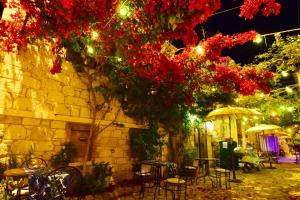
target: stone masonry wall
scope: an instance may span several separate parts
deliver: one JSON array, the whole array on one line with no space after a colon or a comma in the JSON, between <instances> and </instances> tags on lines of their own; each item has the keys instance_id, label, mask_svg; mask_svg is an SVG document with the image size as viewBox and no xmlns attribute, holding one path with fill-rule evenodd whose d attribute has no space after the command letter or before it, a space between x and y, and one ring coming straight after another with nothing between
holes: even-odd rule
<instances>
[{"instance_id":1,"label":"stone masonry wall","mask_svg":"<svg viewBox=\"0 0 300 200\"><path fill-rule=\"evenodd\" d=\"M16 53L0 53L0 158L5 159L9 153L18 154L25 154L32 149L34 155L39 155L48 160L52 155L56 153L61 149L64 142L68 141L67 126L68 123L77 123L88 124L91 122L90 113L88 106L88 93L85 86L78 77L71 64L67 62L63 63L63 72L53 76L49 71L52 65L52 57L50 47L46 45L39 46L31 46L25 51L20 51ZM131 159L129 150L128 129L132 127L138 128L134 121L120 112L116 120L124 124L124 128L112 126L106 129L98 138L96 144L95 160L109 162L114 165L115 174L127 178L131 168ZM111 120L115 118L115 113L119 104L116 102L115 107L111 112L107 114L105 120L101 121L102 124L108 124Z\"/></svg>"}]
</instances>

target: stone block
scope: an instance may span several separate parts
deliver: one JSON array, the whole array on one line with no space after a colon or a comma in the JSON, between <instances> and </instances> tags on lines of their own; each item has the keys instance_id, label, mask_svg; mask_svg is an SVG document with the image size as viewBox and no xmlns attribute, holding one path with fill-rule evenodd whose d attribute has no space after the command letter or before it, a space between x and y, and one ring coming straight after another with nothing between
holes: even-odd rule
<instances>
[{"instance_id":1,"label":"stone block","mask_svg":"<svg viewBox=\"0 0 300 200\"><path fill-rule=\"evenodd\" d=\"M48 91L48 93L47 97L48 101L50 101L58 103L64 103L64 96L61 92L53 91Z\"/></svg>"},{"instance_id":2,"label":"stone block","mask_svg":"<svg viewBox=\"0 0 300 200\"><path fill-rule=\"evenodd\" d=\"M115 119L115 114L110 112L105 115L105 120L111 121Z\"/></svg>"},{"instance_id":3,"label":"stone block","mask_svg":"<svg viewBox=\"0 0 300 200\"><path fill-rule=\"evenodd\" d=\"M111 136L114 137L121 138L122 134L122 131L118 129L117 129L113 131Z\"/></svg>"},{"instance_id":4,"label":"stone block","mask_svg":"<svg viewBox=\"0 0 300 200\"><path fill-rule=\"evenodd\" d=\"M52 121L51 124L51 128L65 129L66 125L66 122L62 121Z\"/></svg>"},{"instance_id":5,"label":"stone block","mask_svg":"<svg viewBox=\"0 0 300 200\"><path fill-rule=\"evenodd\" d=\"M41 85L40 81L36 79L26 75L23 75L21 82L24 86L31 88L38 89L42 86Z\"/></svg>"},{"instance_id":6,"label":"stone block","mask_svg":"<svg viewBox=\"0 0 300 200\"><path fill-rule=\"evenodd\" d=\"M22 122L22 118L20 117L9 116L5 116L4 120L3 121L4 124L15 124L15 125L23 123Z\"/></svg>"},{"instance_id":7,"label":"stone block","mask_svg":"<svg viewBox=\"0 0 300 200\"><path fill-rule=\"evenodd\" d=\"M31 130L31 134L30 138L31 140L44 141L50 141L52 138L53 133L51 129L46 127L33 127Z\"/></svg>"},{"instance_id":8,"label":"stone block","mask_svg":"<svg viewBox=\"0 0 300 200\"><path fill-rule=\"evenodd\" d=\"M15 99L13 104L13 108L20 110L32 111L33 107L32 99L28 98L19 97Z\"/></svg>"},{"instance_id":9,"label":"stone block","mask_svg":"<svg viewBox=\"0 0 300 200\"><path fill-rule=\"evenodd\" d=\"M40 119L28 118L23 118L22 123L23 125L27 125L36 126L40 125L40 121L42 121Z\"/></svg>"},{"instance_id":10,"label":"stone block","mask_svg":"<svg viewBox=\"0 0 300 200\"><path fill-rule=\"evenodd\" d=\"M82 98L74 97L67 96L65 100L65 104L72 105L81 106L86 107L87 105L87 100Z\"/></svg>"},{"instance_id":11,"label":"stone block","mask_svg":"<svg viewBox=\"0 0 300 200\"><path fill-rule=\"evenodd\" d=\"M9 125L7 129L7 134L3 137L6 139L13 139L11 140L17 139L15 140L25 139L26 137L26 128L25 130L24 126L20 125Z\"/></svg>"},{"instance_id":12,"label":"stone block","mask_svg":"<svg viewBox=\"0 0 300 200\"><path fill-rule=\"evenodd\" d=\"M80 112L80 117L89 118L90 118L90 109L89 108L81 107Z\"/></svg>"},{"instance_id":13,"label":"stone block","mask_svg":"<svg viewBox=\"0 0 300 200\"><path fill-rule=\"evenodd\" d=\"M56 130L54 134L53 139L65 139L67 136L66 131L62 129L58 129L60 130Z\"/></svg>"},{"instance_id":14,"label":"stone block","mask_svg":"<svg viewBox=\"0 0 300 200\"><path fill-rule=\"evenodd\" d=\"M11 153L14 154L27 154L34 149L34 146L32 142L31 141L19 140L20 141L16 141L11 144Z\"/></svg>"},{"instance_id":15,"label":"stone block","mask_svg":"<svg viewBox=\"0 0 300 200\"><path fill-rule=\"evenodd\" d=\"M54 114L56 114L70 116L70 112L71 113L69 109L63 104L55 104L54 109Z\"/></svg>"},{"instance_id":16,"label":"stone block","mask_svg":"<svg viewBox=\"0 0 300 200\"><path fill-rule=\"evenodd\" d=\"M67 96L74 96L74 89L70 86L64 86L62 92L63 90L63 94Z\"/></svg>"},{"instance_id":17,"label":"stone block","mask_svg":"<svg viewBox=\"0 0 300 200\"><path fill-rule=\"evenodd\" d=\"M35 145L35 150L38 151L46 152L49 151L53 151L54 147L53 143L50 141L46 141L48 142L36 142Z\"/></svg>"},{"instance_id":18,"label":"stone block","mask_svg":"<svg viewBox=\"0 0 300 200\"><path fill-rule=\"evenodd\" d=\"M71 116L75 117L79 117L80 113L80 107L71 105L70 107L69 105L70 113L71 111Z\"/></svg>"},{"instance_id":19,"label":"stone block","mask_svg":"<svg viewBox=\"0 0 300 200\"><path fill-rule=\"evenodd\" d=\"M89 92L87 90L83 90L80 95L81 98L88 99L89 97Z\"/></svg>"},{"instance_id":20,"label":"stone block","mask_svg":"<svg viewBox=\"0 0 300 200\"><path fill-rule=\"evenodd\" d=\"M2 91L0 91L0 107L5 108L12 108L13 104L12 101L13 103L13 98L10 94L10 93Z\"/></svg>"},{"instance_id":21,"label":"stone block","mask_svg":"<svg viewBox=\"0 0 300 200\"><path fill-rule=\"evenodd\" d=\"M41 125L47 127L51 126L50 125L50 120L43 119L42 121L41 119Z\"/></svg>"},{"instance_id":22,"label":"stone block","mask_svg":"<svg viewBox=\"0 0 300 200\"><path fill-rule=\"evenodd\" d=\"M58 91L62 91L60 90L62 89L61 82L55 80L49 79L43 79L42 82L42 89L45 90L54 90L58 92Z\"/></svg>"}]
</instances>

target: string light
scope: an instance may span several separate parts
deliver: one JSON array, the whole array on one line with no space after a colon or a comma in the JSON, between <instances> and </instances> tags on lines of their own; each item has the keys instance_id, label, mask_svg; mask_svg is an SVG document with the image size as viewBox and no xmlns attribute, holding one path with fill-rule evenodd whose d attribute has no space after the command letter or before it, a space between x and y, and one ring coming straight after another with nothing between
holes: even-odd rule
<instances>
[{"instance_id":1,"label":"string light","mask_svg":"<svg viewBox=\"0 0 300 200\"><path fill-rule=\"evenodd\" d=\"M94 48L90 46L87 47L87 51L89 54L93 54L94 52Z\"/></svg>"},{"instance_id":2,"label":"string light","mask_svg":"<svg viewBox=\"0 0 300 200\"><path fill-rule=\"evenodd\" d=\"M288 94L289 94L293 93L293 89L287 86L285 89Z\"/></svg>"},{"instance_id":3,"label":"string light","mask_svg":"<svg viewBox=\"0 0 300 200\"><path fill-rule=\"evenodd\" d=\"M119 14L124 17L127 15L128 12L128 9L126 7L122 7L121 9L120 7Z\"/></svg>"},{"instance_id":4,"label":"string light","mask_svg":"<svg viewBox=\"0 0 300 200\"><path fill-rule=\"evenodd\" d=\"M256 43L258 44L261 43L263 40L262 36L258 35L257 35L255 39L253 40L255 44Z\"/></svg>"},{"instance_id":5,"label":"string light","mask_svg":"<svg viewBox=\"0 0 300 200\"><path fill-rule=\"evenodd\" d=\"M204 55L205 51L206 50L202 47L204 46L199 45L197 47L196 45L196 50L197 54L202 55Z\"/></svg>"},{"instance_id":6,"label":"string light","mask_svg":"<svg viewBox=\"0 0 300 200\"><path fill-rule=\"evenodd\" d=\"M294 110L294 108L290 106L287 108L288 113L289 112L293 112Z\"/></svg>"},{"instance_id":7,"label":"string light","mask_svg":"<svg viewBox=\"0 0 300 200\"><path fill-rule=\"evenodd\" d=\"M92 39L95 40L99 37L99 33L95 31L92 31Z\"/></svg>"},{"instance_id":8,"label":"string light","mask_svg":"<svg viewBox=\"0 0 300 200\"><path fill-rule=\"evenodd\" d=\"M281 74L283 77L288 77L289 75L290 74L286 71L282 71Z\"/></svg>"}]
</instances>

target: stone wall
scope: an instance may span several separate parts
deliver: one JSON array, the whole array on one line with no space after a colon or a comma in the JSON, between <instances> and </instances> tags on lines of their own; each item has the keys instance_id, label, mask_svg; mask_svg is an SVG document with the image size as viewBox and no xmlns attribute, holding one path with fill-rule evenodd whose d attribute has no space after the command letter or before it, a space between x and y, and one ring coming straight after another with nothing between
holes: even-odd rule
<instances>
[{"instance_id":1,"label":"stone wall","mask_svg":"<svg viewBox=\"0 0 300 200\"><path fill-rule=\"evenodd\" d=\"M67 124L74 123L88 124L91 123L90 114L88 106L88 93L85 86L80 80L77 74L70 63L64 62L62 74L52 75L49 71L52 65L52 58L50 47L46 45L40 46L31 46L25 51L19 51L16 53L0 53L0 135L1 139L0 148L0 157L5 158L9 153L18 154L27 154L29 150L33 150L33 154L41 156L47 160L61 149L64 142L69 140ZM131 167L131 161L129 149L128 130L131 127L139 128L134 121L120 112L116 120L124 124L124 128L113 126L109 127L97 138L96 145L95 160L109 162L114 165L115 174L127 178ZM102 124L109 124L111 120L115 118L115 114L118 109L118 102L115 102L114 107L111 112L106 115L105 119L100 122Z\"/></svg>"}]
</instances>

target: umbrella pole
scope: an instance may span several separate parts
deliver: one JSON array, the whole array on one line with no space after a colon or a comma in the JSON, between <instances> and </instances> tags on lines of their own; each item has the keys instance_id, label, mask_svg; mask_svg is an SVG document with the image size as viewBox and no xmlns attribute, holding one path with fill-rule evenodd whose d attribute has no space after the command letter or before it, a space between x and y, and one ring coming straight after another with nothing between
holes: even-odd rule
<instances>
[{"instance_id":1,"label":"umbrella pole","mask_svg":"<svg viewBox=\"0 0 300 200\"><path fill-rule=\"evenodd\" d=\"M233 175L233 178L229 180L231 182L240 183L244 182L243 181L236 178L235 163L234 154L233 141L231 137L231 119L229 115L229 122L230 138L230 155Z\"/></svg>"}]
</instances>

